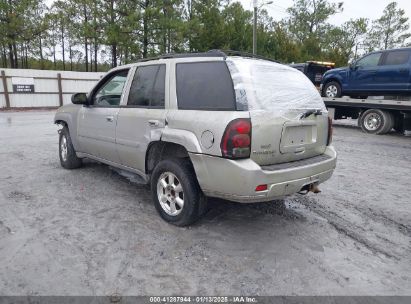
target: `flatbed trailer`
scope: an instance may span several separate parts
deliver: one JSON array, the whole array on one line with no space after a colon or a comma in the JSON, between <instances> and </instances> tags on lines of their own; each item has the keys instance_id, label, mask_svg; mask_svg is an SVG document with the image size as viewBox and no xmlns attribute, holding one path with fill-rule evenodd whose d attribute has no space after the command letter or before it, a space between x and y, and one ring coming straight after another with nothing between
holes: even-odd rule
<instances>
[{"instance_id":1,"label":"flatbed trailer","mask_svg":"<svg viewBox=\"0 0 411 304\"><path fill-rule=\"evenodd\" d=\"M405 100L401 100L405 97L384 97L384 99L377 99L373 98L363 99L358 99L346 97L338 98L330 98L324 97L323 99L326 106L329 111L330 117L334 119L340 119L349 118L358 119L358 124L364 132L374 134L385 134L393 129L400 133L411 130L411 99Z\"/></svg>"}]
</instances>

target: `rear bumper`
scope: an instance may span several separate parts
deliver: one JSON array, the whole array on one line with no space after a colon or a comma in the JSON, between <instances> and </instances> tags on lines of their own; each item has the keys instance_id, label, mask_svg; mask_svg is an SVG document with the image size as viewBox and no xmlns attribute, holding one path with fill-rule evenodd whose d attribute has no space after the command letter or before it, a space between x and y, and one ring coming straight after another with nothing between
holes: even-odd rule
<instances>
[{"instance_id":1,"label":"rear bumper","mask_svg":"<svg viewBox=\"0 0 411 304\"><path fill-rule=\"evenodd\" d=\"M290 167L276 170L265 170L257 164L252 159L238 160L232 160L200 154L194 154L190 153L190 157L194 166L200 186L203 191L207 196L223 198L228 200L247 203L250 202L262 202L282 198L300 191L306 185L316 183L322 183L331 177L336 165L337 155L333 147L327 147L324 154L328 157L323 157L320 161L313 163L308 163L302 162L300 166L295 166L290 163ZM266 183L268 187L267 191L256 192L255 187Z\"/></svg>"}]
</instances>

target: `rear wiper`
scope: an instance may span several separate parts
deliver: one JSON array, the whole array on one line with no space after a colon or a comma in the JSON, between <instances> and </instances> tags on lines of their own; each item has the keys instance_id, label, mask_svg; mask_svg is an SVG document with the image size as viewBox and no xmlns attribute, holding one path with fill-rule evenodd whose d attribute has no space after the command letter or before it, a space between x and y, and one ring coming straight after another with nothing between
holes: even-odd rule
<instances>
[{"instance_id":1,"label":"rear wiper","mask_svg":"<svg viewBox=\"0 0 411 304\"><path fill-rule=\"evenodd\" d=\"M322 110L318 109L311 109L306 111L300 115L300 119L306 118L313 114L316 116L321 115L322 115Z\"/></svg>"}]
</instances>

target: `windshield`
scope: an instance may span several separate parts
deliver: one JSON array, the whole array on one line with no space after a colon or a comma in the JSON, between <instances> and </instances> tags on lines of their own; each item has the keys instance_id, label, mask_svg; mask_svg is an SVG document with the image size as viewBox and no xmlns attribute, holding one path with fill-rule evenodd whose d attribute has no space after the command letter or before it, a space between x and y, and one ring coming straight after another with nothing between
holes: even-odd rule
<instances>
[{"instance_id":1,"label":"windshield","mask_svg":"<svg viewBox=\"0 0 411 304\"><path fill-rule=\"evenodd\" d=\"M311 82L304 74L297 70L280 64L264 60L243 58L239 57L228 57L227 64L232 76L236 96L237 110L266 110L275 111L280 114L290 110L317 109L325 110L324 102L315 87Z\"/></svg>"}]
</instances>

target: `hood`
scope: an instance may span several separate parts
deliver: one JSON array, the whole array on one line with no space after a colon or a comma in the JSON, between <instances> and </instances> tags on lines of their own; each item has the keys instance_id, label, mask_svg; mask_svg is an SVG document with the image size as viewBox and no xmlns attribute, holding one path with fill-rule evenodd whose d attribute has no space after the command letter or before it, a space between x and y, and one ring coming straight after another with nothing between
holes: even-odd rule
<instances>
[{"instance_id":1,"label":"hood","mask_svg":"<svg viewBox=\"0 0 411 304\"><path fill-rule=\"evenodd\" d=\"M328 71L324 73L324 75L333 74L331 73L336 73L340 72L347 71L349 67L339 67L341 68L337 68L329 70Z\"/></svg>"}]
</instances>

